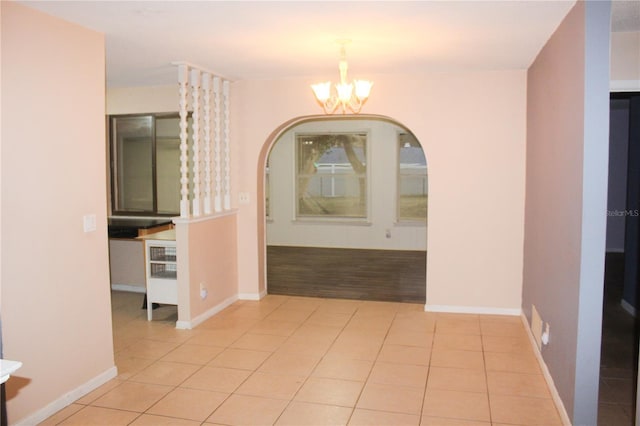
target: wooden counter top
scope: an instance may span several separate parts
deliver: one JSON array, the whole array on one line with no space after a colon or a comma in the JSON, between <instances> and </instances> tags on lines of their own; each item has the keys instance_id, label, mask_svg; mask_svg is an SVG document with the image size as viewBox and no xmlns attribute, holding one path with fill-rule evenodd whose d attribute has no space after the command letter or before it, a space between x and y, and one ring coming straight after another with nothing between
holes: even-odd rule
<instances>
[{"instance_id":1,"label":"wooden counter top","mask_svg":"<svg viewBox=\"0 0 640 426\"><path fill-rule=\"evenodd\" d=\"M144 235L137 237L137 239L144 240L158 240L171 241L175 241L176 237L175 236L175 229L172 229L153 233Z\"/></svg>"}]
</instances>

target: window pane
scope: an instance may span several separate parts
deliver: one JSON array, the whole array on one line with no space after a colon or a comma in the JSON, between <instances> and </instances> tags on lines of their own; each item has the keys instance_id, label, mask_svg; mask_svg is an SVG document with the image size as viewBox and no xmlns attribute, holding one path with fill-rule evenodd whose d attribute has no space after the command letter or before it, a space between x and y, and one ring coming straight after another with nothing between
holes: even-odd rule
<instances>
[{"instance_id":1,"label":"window pane","mask_svg":"<svg viewBox=\"0 0 640 426\"><path fill-rule=\"evenodd\" d=\"M426 159L422 148L418 142L412 134L403 133L399 135L399 186L398 209L399 220L426 220L427 214L427 168Z\"/></svg>"},{"instance_id":2,"label":"window pane","mask_svg":"<svg viewBox=\"0 0 640 426\"><path fill-rule=\"evenodd\" d=\"M117 211L127 211L134 212L153 211L152 148L152 117L122 117L114 119L115 156L117 160L115 165L116 171L115 175L117 192L115 199Z\"/></svg>"},{"instance_id":3,"label":"window pane","mask_svg":"<svg viewBox=\"0 0 640 426\"><path fill-rule=\"evenodd\" d=\"M367 133L351 133L349 134L309 134L296 136L297 154L297 182L298 216L321 216L363 218L367 216L366 147Z\"/></svg>"},{"instance_id":4,"label":"window pane","mask_svg":"<svg viewBox=\"0 0 640 426\"><path fill-rule=\"evenodd\" d=\"M156 118L156 169L157 191L157 211L161 214L176 214L179 212L180 190L180 157L179 118Z\"/></svg>"}]
</instances>

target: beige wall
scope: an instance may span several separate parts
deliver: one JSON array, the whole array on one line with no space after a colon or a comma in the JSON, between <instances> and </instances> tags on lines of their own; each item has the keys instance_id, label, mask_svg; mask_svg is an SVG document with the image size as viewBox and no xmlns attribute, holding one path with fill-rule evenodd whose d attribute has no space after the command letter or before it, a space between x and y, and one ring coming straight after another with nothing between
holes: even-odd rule
<instances>
[{"instance_id":1,"label":"beige wall","mask_svg":"<svg viewBox=\"0 0 640 426\"><path fill-rule=\"evenodd\" d=\"M144 293L146 285L145 268L145 252L144 241L140 240L126 239L109 239L109 246L110 282L113 289L120 290L126 289L130 291L134 291Z\"/></svg>"},{"instance_id":2,"label":"beige wall","mask_svg":"<svg viewBox=\"0 0 640 426\"><path fill-rule=\"evenodd\" d=\"M178 98L177 67L176 69L176 84L173 86L155 86L128 88L108 88L106 96L106 113L110 115L123 114L178 112Z\"/></svg>"},{"instance_id":3,"label":"beige wall","mask_svg":"<svg viewBox=\"0 0 640 426\"><path fill-rule=\"evenodd\" d=\"M431 310L446 306L462 310L495 310L513 313L519 312L521 299L523 229L524 223L525 102L526 90L525 71L510 71L449 73L414 75L372 76L375 83L371 98L363 112L392 117L413 132L422 144L429 162L429 221L427 281L427 304ZM313 81L301 79L281 81L243 81L232 84L232 181L234 195L240 191L249 193L251 204L238 206L239 293L255 294L264 291L264 223L262 203L256 203L262 196L262 173L268 145L278 134L271 135L280 125L294 118L320 113L307 85Z\"/></svg>"},{"instance_id":4,"label":"beige wall","mask_svg":"<svg viewBox=\"0 0 640 426\"><path fill-rule=\"evenodd\" d=\"M0 280L3 295L1 308L5 357L24 362L23 366L8 382L8 414L12 423L29 418L35 423L34 416L51 404L63 403L67 397L115 374L112 343L107 242L104 124L104 39L102 35L42 14L13 2L2 2L2 161L1 165L2 199L2 274ZM83 233L83 216L87 214L96 214L97 231Z\"/></svg>"},{"instance_id":5,"label":"beige wall","mask_svg":"<svg viewBox=\"0 0 640 426\"><path fill-rule=\"evenodd\" d=\"M476 311L484 309L515 313L521 308L524 208L526 70L442 73L415 75L377 75L371 98L362 112L390 117L411 130L422 144L429 163L429 222L427 282L427 303L432 310L444 307ZM320 113L320 109L314 101L308 85L317 79L335 79L335 74L312 79L294 79L278 81L239 81L231 85L231 118L232 204L238 207L238 293L248 297L258 297L265 289L263 264L265 231L260 200L263 196L261 174L269 147L270 134L290 120ZM156 112L174 100L175 90L172 85L164 90L165 97L153 105L145 104L146 88L108 90L108 111L120 113L139 112L142 106ZM238 192L248 192L250 204L237 204ZM131 107L111 105L114 99L130 99Z\"/></svg>"},{"instance_id":6,"label":"beige wall","mask_svg":"<svg viewBox=\"0 0 640 426\"><path fill-rule=\"evenodd\" d=\"M509 71L442 73L415 75L376 76L372 96L362 113L391 117L415 133L422 144L429 163L429 223L427 283L427 303L432 310L444 306L467 310L489 309L514 313L520 310L522 275L522 254L524 219L524 192L526 72L522 70ZM257 297L265 291L264 267L264 220L260 200L263 196L261 174L269 147L270 134L290 120L320 113L308 86L312 81L337 77L330 75L312 79L294 79L278 81L245 81L233 83L231 88L232 202L238 209L238 292L245 297ZM155 104L145 104L146 88L112 89L108 91L108 111L115 113L142 112L141 107L154 111L166 109L175 98L175 88L171 86L162 91L166 96ZM250 204L237 204L238 192L248 192ZM130 99L130 106L111 104L122 98Z\"/></svg>"},{"instance_id":7,"label":"beige wall","mask_svg":"<svg viewBox=\"0 0 640 426\"><path fill-rule=\"evenodd\" d=\"M528 71L527 122L527 171L523 290L523 310L531 323L533 304L550 330L549 343L542 348L542 355L572 423L578 425L591 425L597 423L602 317L606 217L609 132L609 66L610 2L578 1L541 51Z\"/></svg>"},{"instance_id":8,"label":"beige wall","mask_svg":"<svg viewBox=\"0 0 640 426\"><path fill-rule=\"evenodd\" d=\"M640 32L613 32L611 35L611 71L612 89L640 90Z\"/></svg>"},{"instance_id":9,"label":"beige wall","mask_svg":"<svg viewBox=\"0 0 640 426\"><path fill-rule=\"evenodd\" d=\"M176 236L178 255L178 277L179 281L178 298L178 328L191 328L237 299L237 240L236 217L235 212L229 214L201 221L193 221L189 223L184 223L180 221L176 224ZM201 288L207 289L207 297L202 299L200 295Z\"/></svg>"}]
</instances>

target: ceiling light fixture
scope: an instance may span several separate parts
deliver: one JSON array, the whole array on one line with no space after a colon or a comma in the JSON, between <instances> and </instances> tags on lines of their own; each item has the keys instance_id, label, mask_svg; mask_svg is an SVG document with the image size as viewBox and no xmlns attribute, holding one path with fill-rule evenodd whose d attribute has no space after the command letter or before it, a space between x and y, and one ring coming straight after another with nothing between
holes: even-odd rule
<instances>
[{"instance_id":1,"label":"ceiling light fixture","mask_svg":"<svg viewBox=\"0 0 640 426\"><path fill-rule=\"evenodd\" d=\"M352 84L347 81L347 67L346 54L345 45L349 42L345 40L339 42L341 46L339 67L340 75L340 83L335 83L335 91L332 93L330 81L310 85L313 91L317 101L321 104L326 114L333 114L340 105L343 115L348 109L355 113L359 113L363 105L369 97L373 82L365 80L354 80Z\"/></svg>"}]
</instances>

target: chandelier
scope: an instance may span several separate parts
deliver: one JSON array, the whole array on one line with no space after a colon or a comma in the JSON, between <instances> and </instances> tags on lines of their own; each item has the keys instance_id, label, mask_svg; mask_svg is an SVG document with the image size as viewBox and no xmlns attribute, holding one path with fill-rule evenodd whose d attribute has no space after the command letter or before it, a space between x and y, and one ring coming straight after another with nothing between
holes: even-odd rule
<instances>
[{"instance_id":1,"label":"chandelier","mask_svg":"<svg viewBox=\"0 0 640 426\"><path fill-rule=\"evenodd\" d=\"M341 45L339 66L340 76L340 83L335 84L335 91L332 92L331 82L329 81L310 85L313 91L317 101L321 104L326 114L333 114L340 106L344 115L348 109L355 113L359 113L363 105L369 97L371 88L373 82L365 80L354 80L352 84L347 81L347 66L345 47L346 41L341 41Z\"/></svg>"}]
</instances>

